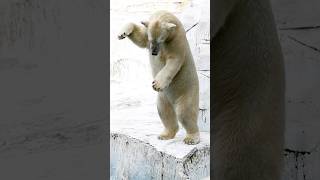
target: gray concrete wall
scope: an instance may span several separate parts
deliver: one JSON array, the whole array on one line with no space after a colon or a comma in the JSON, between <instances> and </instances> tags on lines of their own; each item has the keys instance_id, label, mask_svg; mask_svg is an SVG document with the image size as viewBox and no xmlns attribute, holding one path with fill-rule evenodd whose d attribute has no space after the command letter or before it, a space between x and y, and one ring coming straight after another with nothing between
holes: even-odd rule
<instances>
[{"instance_id":1,"label":"gray concrete wall","mask_svg":"<svg viewBox=\"0 0 320 180\"><path fill-rule=\"evenodd\" d=\"M286 147L285 151L286 167L284 171L284 180L316 180L320 179L320 92L320 14L320 0L272 0L272 4L285 59L286 81Z\"/></svg>"},{"instance_id":2,"label":"gray concrete wall","mask_svg":"<svg viewBox=\"0 0 320 180\"><path fill-rule=\"evenodd\" d=\"M106 136L107 102L108 93L107 84L108 71L107 66L107 43L108 32L106 17L107 13L106 0L78 0L74 1L56 0L0 0L0 179L6 180L27 179L99 179L106 176L107 171L106 164L107 149L106 144L107 140Z\"/></svg>"}]
</instances>

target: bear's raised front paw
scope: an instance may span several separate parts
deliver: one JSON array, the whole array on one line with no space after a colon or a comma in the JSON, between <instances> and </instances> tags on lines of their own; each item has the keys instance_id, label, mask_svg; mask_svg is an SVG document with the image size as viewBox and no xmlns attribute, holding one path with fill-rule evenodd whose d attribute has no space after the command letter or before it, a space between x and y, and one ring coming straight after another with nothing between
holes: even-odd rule
<instances>
[{"instance_id":1,"label":"bear's raised front paw","mask_svg":"<svg viewBox=\"0 0 320 180\"><path fill-rule=\"evenodd\" d=\"M118 39L120 40L123 39L131 34L133 30L134 26L135 25L131 23L127 23L129 24L125 25L118 35Z\"/></svg>"},{"instance_id":2,"label":"bear's raised front paw","mask_svg":"<svg viewBox=\"0 0 320 180\"><path fill-rule=\"evenodd\" d=\"M185 144L192 145L198 144L200 142L200 138L199 133L194 133L196 134L187 134L184 140L183 140Z\"/></svg>"},{"instance_id":3,"label":"bear's raised front paw","mask_svg":"<svg viewBox=\"0 0 320 180\"><path fill-rule=\"evenodd\" d=\"M119 41L120 40L125 38L127 36L125 35L127 34L123 33L119 35L118 36Z\"/></svg>"},{"instance_id":4,"label":"bear's raised front paw","mask_svg":"<svg viewBox=\"0 0 320 180\"><path fill-rule=\"evenodd\" d=\"M156 80L155 79L152 83L152 87L154 90L159 92L160 91L161 91L167 87L168 85L162 81Z\"/></svg>"},{"instance_id":5,"label":"bear's raised front paw","mask_svg":"<svg viewBox=\"0 0 320 180\"><path fill-rule=\"evenodd\" d=\"M152 87L155 91L159 91L158 92L162 90L160 87L159 82L155 80L152 82Z\"/></svg>"}]
</instances>

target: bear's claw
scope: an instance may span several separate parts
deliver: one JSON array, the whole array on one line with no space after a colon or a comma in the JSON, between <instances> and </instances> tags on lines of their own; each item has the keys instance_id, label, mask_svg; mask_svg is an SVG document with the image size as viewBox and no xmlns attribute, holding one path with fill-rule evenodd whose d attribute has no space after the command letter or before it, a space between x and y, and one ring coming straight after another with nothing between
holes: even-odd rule
<instances>
[{"instance_id":1,"label":"bear's claw","mask_svg":"<svg viewBox=\"0 0 320 180\"><path fill-rule=\"evenodd\" d=\"M123 39L131 34L134 28L134 24L133 23L129 23L127 24L126 24L120 32L118 36L119 41L120 40Z\"/></svg>"},{"instance_id":2,"label":"bear's claw","mask_svg":"<svg viewBox=\"0 0 320 180\"><path fill-rule=\"evenodd\" d=\"M167 140L175 138L173 137L175 136L171 137L173 136L170 136L166 135L168 136L164 135L159 135L158 138L160 140Z\"/></svg>"},{"instance_id":3,"label":"bear's claw","mask_svg":"<svg viewBox=\"0 0 320 180\"><path fill-rule=\"evenodd\" d=\"M166 130L159 135L158 138L160 140L166 140L173 139L175 136L178 130L178 128L170 131Z\"/></svg>"},{"instance_id":4,"label":"bear's claw","mask_svg":"<svg viewBox=\"0 0 320 180\"><path fill-rule=\"evenodd\" d=\"M158 82L154 80L152 83L152 87L155 91L159 91L158 92L162 90L159 86Z\"/></svg>"},{"instance_id":5,"label":"bear's claw","mask_svg":"<svg viewBox=\"0 0 320 180\"><path fill-rule=\"evenodd\" d=\"M118 35L118 39L120 40L125 38L126 37L126 33L122 33L124 34Z\"/></svg>"},{"instance_id":6,"label":"bear's claw","mask_svg":"<svg viewBox=\"0 0 320 180\"><path fill-rule=\"evenodd\" d=\"M169 86L164 83L166 82L164 82L160 80L161 81L157 80L154 80L152 83L152 87L154 90L159 92L162 91L167 87Z\"/></svg>"},{"instance_id":7,"label":"bear's claw","mask_svg":"<svg viewBox=\"0 0 320 180\"><path fill-rule=\"evenodd\" d=\"M185 144L192 145L198 144L200 142L200 138L199 133L194 133L196 134L187 134L187 135L184 140L183 140Z\"/></svg>"}]
</instances>

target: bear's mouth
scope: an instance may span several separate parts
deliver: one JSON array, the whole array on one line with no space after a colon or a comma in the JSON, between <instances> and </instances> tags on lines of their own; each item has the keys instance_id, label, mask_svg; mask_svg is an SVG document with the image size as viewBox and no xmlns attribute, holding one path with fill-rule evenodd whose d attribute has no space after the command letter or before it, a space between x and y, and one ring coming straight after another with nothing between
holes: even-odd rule
<instances>
[{"instance_id":1,"label":"bear's mouth","mask_svg":"<svg viewBox=\"0 0 320 180\"><path fill-rule=\"evenodd\" d=\"M151 52L151 53L153 56L157 56L159 52L159 44L157 43L151 43L151 48L150 46Z\"/></svg>"},{"instance_id":2,"label":"bear's mouth","mask_svg":"<svg viewBox=\"0 0 320 180\"><path fill-rule=\"evenodd\" d=\"M154 51L153 50L151 54L154 56L157 56L158 54L158 52Z\"/></svg>"}]
</instances>

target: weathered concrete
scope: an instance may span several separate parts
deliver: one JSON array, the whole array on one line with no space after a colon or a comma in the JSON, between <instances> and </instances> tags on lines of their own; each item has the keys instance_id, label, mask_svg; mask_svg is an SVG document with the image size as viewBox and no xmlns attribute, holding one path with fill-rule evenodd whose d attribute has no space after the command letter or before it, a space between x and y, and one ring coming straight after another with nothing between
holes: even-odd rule
<instances>
[{"instance_id":1,"label":"weathered concrete","mask_svg":"<svg viewBox=\"0 0 320 180\"><path fill-rule=\"evenodd\" d=\"M187 145L182 142L185 135L185 131L181 128L175 138L171 140L162 141L157 139L158 134L163 130L163 126L157 112L155 102L156 94L150 87L150 91L140 92L139 88L132 86L132 93L126 93L125 87L131 87L130 83L124 84L114 82L111 88L111 92L113 101L111 101L110 124L111 135L110 140L111 174L111 178L116 179L157 179L173 177L175 179L188 179L186 178L197 179L209 175L210 159L210 136L209 132L201 132L201 143L197 145Z\"/></svg>"},{"instance_id":2,"label":"weathered concrete","mask_svg":"<svg viewBox=\"0 0 320 180\"><path fill-rule=\"evenodd\" d=\"M107 141L106 134L107 105L108 91L106 78L108 74L107 63L107 35L106 16L107 2L103 0L79 0L75 1L53 0L0 0L0 142L0 179L6 180L29 179L61 179L99 179L106 176Z\"/></svg>"},{"instance_id":3,"label":"weathered concrete","mask_svg":"<svg viewBox=\"0 0 320 180\"><path fill-rule=\"evenodd\" d=\"M110 147L111 157L111 179L117 180L118 179L147 180L152 179L159 180L157 179L184 180L189 179L196 180L208 176L210 173L210 148L209 144L205 145L201 144L194 147L186 153L186 149L183 144L177 143L171 141L171 145L165 144L166 148L175 148L171 150L177 151L181 150L183 153L179 152L179 156L177 153L170 154L170 153L159 150L159 144L155 145L149 142L140 140L126 135L115 133L111 133L110 142L112 146ZM182 136L177 138L182 141ZM204 137L201 141L207 141ZM202 136L207 136L206 134L202 134Z\"/></svg>"},{"instance_id":4,"label":"weathered concrete","mask_svg":"<svg viewBox=\"0 0 320 180\"><path fill-rule=\"evenodd\" d=\"M285 159L284 180L313 180L320 179L320 130L320 93L320 25L320 18L319 14L320 8L320 1L316 0L308 0L304 1L294 0L272 0L274 11L285 59L286 75L286 96L287 100L286 119L286 146L284 151Z\"/></svg>"}]
</instances>

